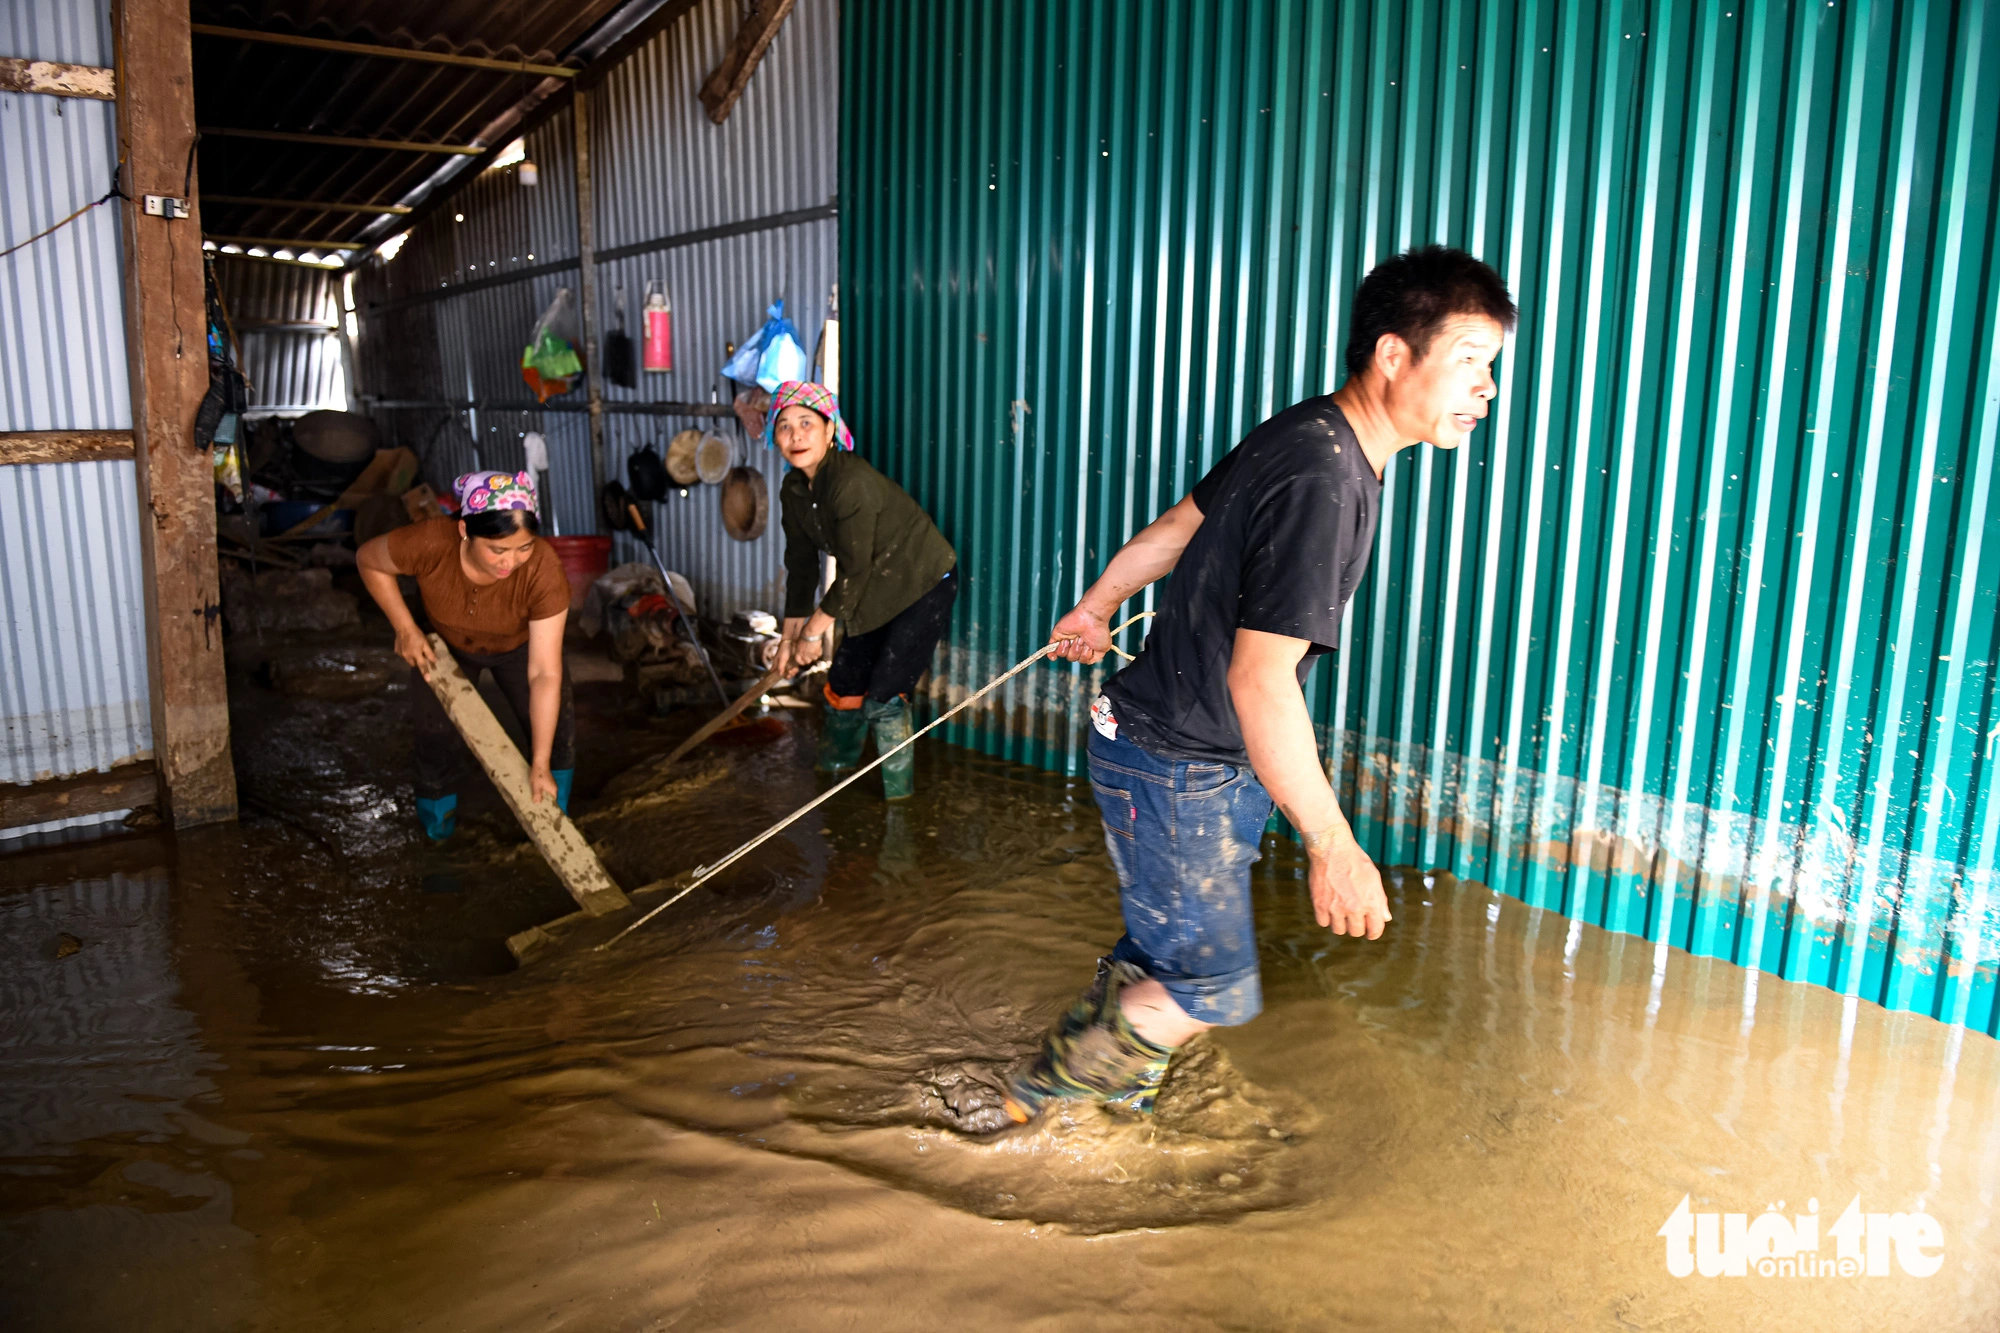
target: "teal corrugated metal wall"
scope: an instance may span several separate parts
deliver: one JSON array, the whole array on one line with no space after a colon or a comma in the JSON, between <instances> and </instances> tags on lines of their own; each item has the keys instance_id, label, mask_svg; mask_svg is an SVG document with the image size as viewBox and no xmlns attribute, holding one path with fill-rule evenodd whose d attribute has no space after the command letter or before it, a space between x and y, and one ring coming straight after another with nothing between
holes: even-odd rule
<instances>
[{"instance_id":1,"label":"teal corrugated metal wall","mask_svg":"<svg viewBox=\"0 0 2000 1333\"><path fill-rule=\"evenodd\" d=\"M1359 832L1379 860L1441 867L1599 925L1994 1032L1999 807L1992 778L2000 534L1991 513L2000 381L1994 167L2000 144L2000 19L1985 4L1359 3L904 3L844 6L842 182L846 402L865 451L930 507L960 550L968 584L933 694L957 698L1033 649L1113 552L1262 417L1337 384L1347 300L1373 261L1431 239L1467 247L1498 267L1522 305L1493 417L1457 456L1421 447L1391 465L1375 564L1308 692ZM1030 763L1075 770L1094 672L1038 667L958 739Z\"/></svg>"}]
</instances>

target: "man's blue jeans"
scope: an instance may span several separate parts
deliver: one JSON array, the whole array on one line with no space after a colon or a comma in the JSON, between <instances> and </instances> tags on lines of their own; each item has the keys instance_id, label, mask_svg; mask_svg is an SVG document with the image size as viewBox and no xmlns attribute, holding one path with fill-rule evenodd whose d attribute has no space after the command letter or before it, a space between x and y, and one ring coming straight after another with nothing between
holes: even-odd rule
<instances>
[{"instance_id":1,"label":"man's blue jeans","mask_svg":"<svg viewBox=\"0 0 2000 1333\"><path fill-rule=\"evenodd\" d=\"M1109 852L1119 878L1125 933L1113 951L1114 958L1134 963L1160 982L1188 1015L1209 1024L1236 1025L1250 1021L1261 1011L1261 993L1249 880L1249 867L1259 858L1261 837L1274 803L1249 768L1214 762L1179 761L1155 754L1125 738L1109 739L1093 727L1088 738L1091 783L1103 818Z\"/></svg>"}]
</instances>

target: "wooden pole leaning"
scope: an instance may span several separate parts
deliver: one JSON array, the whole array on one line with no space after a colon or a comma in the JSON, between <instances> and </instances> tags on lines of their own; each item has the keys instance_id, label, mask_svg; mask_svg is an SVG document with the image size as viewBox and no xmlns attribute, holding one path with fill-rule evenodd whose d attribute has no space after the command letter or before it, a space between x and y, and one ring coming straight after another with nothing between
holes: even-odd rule
<instances>
[{"instance_id":1,"label":"wooden pole leaning","mask_svg":"<svg viewBox=\"0 0 2000 1333\"><path fill-rule=\"evenodd\" d=\"M583 836L552 798L539 803L533 801L528 762L512 741L440 637L433 633L429 640L438 663L426 679L444 709L524 829L587 916L601 916L630 906L630 900L608 875Z\"/></svg>"},{"instance_id":2,"label":"wooden pole leaning","mask_svg":"<svg viewBox=\"0 0 2000 1333\"><path fill-rule=\"evenodd\" d=\"M744 711L780 680L782 674L778 668L773 668L745 693L670 752L662 763L671 764L708 739ZM800 671L800 677L825 669L826 664L822 661Z\"/></svg>"},{"instance_id":3,"label":"wooden pole leaning","mask_svg":"<svg viewBox=\"0 0 2000 1333\"><path fill-rule=\"evenodd\" d=\"M746 692L715 717L686 739L667 756L662 764L671 764L706 740L739 715L777 682L780 677L779 669L773 668Z\"/></svg>"}]
</instances>

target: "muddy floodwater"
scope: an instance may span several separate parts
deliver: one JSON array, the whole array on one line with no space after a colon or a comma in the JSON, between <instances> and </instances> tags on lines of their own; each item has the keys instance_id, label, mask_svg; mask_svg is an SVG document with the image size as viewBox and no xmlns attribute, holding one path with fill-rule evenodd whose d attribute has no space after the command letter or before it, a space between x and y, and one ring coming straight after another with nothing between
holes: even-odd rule
<instances>
[{"instance_id":1,"label":"muddy floodwater","mask_svg":"<svg viewBox=\"0 0 2000 1333\"><path fill-rule=\"evenodd\" d=\"M246 818L234 827L0 857L0 1326L11 1330L1018 1329L2000 1329L2000 1046L1988 1038L1587 927L1443 877L1393 875L1394 926L1379 944L1335 940L1312 923L1299 857L1272 838L1255 879L1267 1012L1188 1049L1149 1121L1077 1107L1022 1129L1000 1127L993 1089L1118 935L1117 892L1088 788L925 741L914 801L889 810L865 783L610 951L600 922L516 972L500 941L569 904L487 795L445 851L424 847L411 817L399 676L362 652L340 670L283 662L242 665L236 730ZM654 762L695 720L649 723L607 686L585 686L579 820L620 882L636 886L716 857L812 795L810 714L792 712L769 744L709 748L668 772ZM1943 1230L1933 1276L1673 1277L1658 1232L1685 1196L1694 1212L1818 1214L1823 1234L1856 1194L1869 1213L1927 1212Z\"/></svg>"}]
</instances>

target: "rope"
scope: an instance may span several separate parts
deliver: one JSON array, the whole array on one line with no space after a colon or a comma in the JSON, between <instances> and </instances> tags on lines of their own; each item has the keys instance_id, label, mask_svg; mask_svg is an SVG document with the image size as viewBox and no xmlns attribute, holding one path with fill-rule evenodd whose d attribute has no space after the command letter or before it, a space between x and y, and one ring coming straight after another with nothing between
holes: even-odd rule
<instances>
[{"instance_id":1,"label":"rope","mask_svg":"<svg viewBox=\"0 0 2000 1333\"><path fill-rule=\"evenodd\" d=\"M608 941L596 947L595 952L608 949L727 868L896 754L1052 652L1059 644L1052 641L916 732L903 742L865 766L710 866L696 868L694 880ZM1132 617L1110 632L1115 636L1139 621L1156 613L1147 610Z\"/></svg>"}]
</instances>

